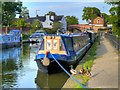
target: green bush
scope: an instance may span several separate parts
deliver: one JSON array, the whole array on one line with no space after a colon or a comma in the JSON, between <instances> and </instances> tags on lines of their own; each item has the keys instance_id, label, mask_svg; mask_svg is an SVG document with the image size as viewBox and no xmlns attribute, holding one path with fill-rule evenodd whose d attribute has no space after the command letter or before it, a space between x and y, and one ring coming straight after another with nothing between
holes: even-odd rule
<instances>
[{"instance_id":1,"label":"green bush","mask_svg":"<svg viewBox=\"0 0 120 90\"><path fill-rule=\"evenodd\" d=\"M30 34L23 34L22 36L22 40L27 40L30 36Z\"/></svg>"}]
</instances>

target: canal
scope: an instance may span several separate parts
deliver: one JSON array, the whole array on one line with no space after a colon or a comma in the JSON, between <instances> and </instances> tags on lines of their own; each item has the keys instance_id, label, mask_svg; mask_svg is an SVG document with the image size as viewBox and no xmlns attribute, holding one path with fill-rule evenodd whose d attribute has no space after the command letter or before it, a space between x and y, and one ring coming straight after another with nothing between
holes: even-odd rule
<instances>
[{"instance_id":1,"label":"canal","mask_svg":"<svg viewBox=\"0 0 120 90\"><path fill-rule=\"evenodd\" d=\"M1 84L0 87L5 88L62 88L62 87L66 81L69 77L63 72L56 73L50 74L44 73L43 70L39 71L36 62L34 60L39 44L30 45L28 44L24 44L20 47L16 47L2 50L0 50L0 67L2 64L2 72L0 72L0 75L2 75L2 81L0 80L2 82L2 86Z\"/></svg>"}]
</instances>

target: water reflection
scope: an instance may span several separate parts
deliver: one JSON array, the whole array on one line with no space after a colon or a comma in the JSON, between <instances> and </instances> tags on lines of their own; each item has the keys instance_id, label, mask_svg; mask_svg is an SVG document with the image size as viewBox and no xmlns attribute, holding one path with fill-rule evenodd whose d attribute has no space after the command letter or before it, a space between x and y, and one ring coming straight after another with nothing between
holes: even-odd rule
<instances>
[{"instance_id":1,"label":"water reflection","mask_svg":"<svg viewBox=\"0 0 120 90\"><path fill-rule=\"evenodd\" d=\"M2 63L2 79L3 87L10 87L15 84L15 83L17 79L17 74L14 72L22 67L22 62L20 58L21 52L21 47L16 47L18 48L13 48L5 49L0 51L0 63Z\"/></svg>"},{"instance_id":2,"label":"water reflection","mask_svg":"<svg viewBox=\"0 0 120 90\"><path fill-rule=\"evenodd\" d=\"M36 83L38 88L62 88L62 87L68 78L68 77L64 72L51 74L46 73L42 72L39 70L37 71L37 75L35 79L35 83Z\"/></svg>"},{"instance_id":3,"label":"water reflection","mask_svg":"<svg viewBox=\"0 0 120 90\"><path fill-rule=\"evenodd\" d=\"M0 75L2 75L2 88L38 88L36 87L43 88L47 87L50 88L61 88L64 84L68 77L65 73L62 72L53 74L49 74L39 71L36 62L33 60L35 59L36 51L37 51L40 44L35 44L31 45L27 44L23 44L23 46L21 47L10 48L8 49L0 50L0 65L2 62L2 72L0 72ZM0 81L1 83L1 78Z\"/></svg>"}]
</instances>

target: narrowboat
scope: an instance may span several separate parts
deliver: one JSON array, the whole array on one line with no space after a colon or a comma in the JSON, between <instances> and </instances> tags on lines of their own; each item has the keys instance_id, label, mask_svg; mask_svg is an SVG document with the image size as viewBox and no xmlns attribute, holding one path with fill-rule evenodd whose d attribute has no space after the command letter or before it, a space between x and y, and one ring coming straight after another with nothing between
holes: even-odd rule
<instances>
[{"instance_id":1,"label":"narrowboat","mask_svg":"<svg viewBox=\"0 0 120 90\"><path fill-rule=\"evenodd\" d=\"M66 67L69 67L70 65L74 65L78 62L88 49L91 45L91 43L93 39L89 39L92 38L92 34L94 33L88 33L90 34L84 33L80 33L78 34L65 34L55 35L57 34L53 35L45 35L39 48L36 55L35 60L37 62L38 68L41 68L41 66L45 66L45 67L48 71L49 73L50 68L54 67L58 67L58 65L55 60L55 59L62 65ZM90 36L91 36L90 38L89 36Z\"/></svg>"},{"instance_id":2,"label":"narrowboat","mask_svg":"<svg viewBox=\"0 0 120 90\"><path fill-rule=\"evenodd\" d=\"M42 40L43 36L47 34L44 30L38 30L30 36L28 40L29 42L34 43L40 43Z\"/></svg>"},{"instance_id":3,"label":"narrowboat","mask_svg":"<svg viewBox=\"0 0 120 90\"><path fill-rule=\"evenodd\" d=\"M7 34L1 34L0 37L0 47L2 47L2 49L7 48L13 47L16 46L20 46L22 38L21 40L22 36L22 34L21 30L12 30Z\"/></svg>"},{"instance_id":4,"label":"narrowboat","mask_svg":"<svg viewBox=\"0 0 120 90\"><path fill-rule=\"evenodd\" d=\"M32 43L40 43L42 40L44 34L39 33L35 33L30 36L28 41Z\"/></svg>"}]
</instances>

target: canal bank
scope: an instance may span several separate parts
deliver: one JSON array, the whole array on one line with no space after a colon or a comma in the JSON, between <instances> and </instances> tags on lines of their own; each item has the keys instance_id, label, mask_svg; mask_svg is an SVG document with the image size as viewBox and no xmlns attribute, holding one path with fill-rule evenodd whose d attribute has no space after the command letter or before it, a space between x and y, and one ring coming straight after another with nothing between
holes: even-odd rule
<instances>
[{"instance_id":1,"label":"canal bank","mask_svg":"<svg viewBox=\"0 0 120 90\"><path fill-rule=\"evenodd\" d=\"M95 42L91 47L83 58L79 63L77 67L74 69L77 71L77 75L73 75L73 77L75 77L83 86L84 87L81 86L72 79L70 77L64 85L63 88L81 88L85 87L86 88L87 81L91 78L89 77L87 77L85 72L87 71L87 67L90 72L92 66L94 62L94 60L96 57L95 58L97 46L98 44L97 39ZM84 74L80 74L80 70L81 70L83 66L84 70Z\"/></svg>"},{"instance_id":2,"label":"canal bank","mask_svg":"<svg viewBox=\"0 0 120 90\"><path fill-rule=\"evenodd\" d=\"M105 38L104 37L99 48L98 49L97 55L98 57L99 58L95 59L94 63L95 63L92 68L91 72L92 76L91 74L91 78L88 82L88 85L86 85L90 88L116 88L118 90L118 53L111 43Z\"/></svg>"},{"instance_id":3,"label":"canal bank","mask_svg":"<svg viewBox=\"0 0 120 90\"><path fill-rule=\"evenodd\" d=\"M103 38L100 43L101 44L97 46L97 50L96 53L98 54L94 56L97 58L93 58L94 60L94 64L91 69L90 74L91 72L91 76L87 78L85 75L82 75L78 74L73 76L81 82L81 83L85 85L86 84L88 88L118 88L118 54L117 54L115 49L114 48L106 38ZM82 88L79 85L70 78L69 78L65 84L64 84L63 88ZM92 50L89 50L89 51L77 67L76 70L79 71L82 67L86 61L86 59L89 59L86 57L89 57L89 54L88 53ZM93 45L91 49L95 46ZM84 63L81 62L85 61Z\"/></svg>"}]
</instances>

